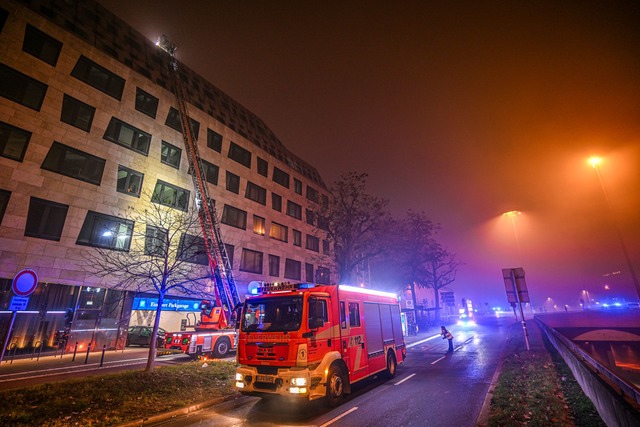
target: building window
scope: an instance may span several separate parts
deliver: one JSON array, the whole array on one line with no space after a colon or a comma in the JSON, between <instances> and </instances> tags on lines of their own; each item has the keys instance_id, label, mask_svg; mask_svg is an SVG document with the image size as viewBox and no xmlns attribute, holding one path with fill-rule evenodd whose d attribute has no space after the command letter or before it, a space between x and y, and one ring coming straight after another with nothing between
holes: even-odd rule
<instances>
[{"instance_id":1,"label":"building window","mask_svg":"<svg viewBox=\"0 0 640 427\"><path fill-rule=\"evenodd\" d=\"M205 176L206 181L212 184L216 185L218 184L219 168L218 166L206 161L207 160L202 160L203 171Z\"/></svg>"},{"instance_id":2,"label":"building window","mask_svg":"<svg viewBox=\"0 0 640 427\"><path fill-rule=\"evenodd\" d=\"M330 271L328 268L324 267L318 267L316 270L315 282L319 284L329 284L330 282Z\"/></svg>"},{"instance_id":3,"label":"building window","mask_svg":"<svg viewBox=\"0 0 640 427\"><path fill-rule=\"evenodd\" d=\"M152 198L152 202L173 208L183 211L187 211L189 202L190 195L189 191L180 187L158 180L156 184Z\"/></svg>"},{"instance_id":4,"label":"building window","mask_svg":"<svg viewBox=\"0 0 640 427\"><path fill-rule=\"evenodd\" d=\"M328 240L323 239L322 242L322 250L323 254L329 254L330 250L330 245Z\"/></svg>"},{"instance_id":5,"label":"building window","mask_svg":"<svg viewBox=\"0 0 640 427\"><path fill-rule=\"evenodd\" d=\"M232 142L230 144L228 155L229 158L247 167L247 168L251 168L251 153L247 150Z\"/></svg>"},{"instance_id":6,"label":"building window","mask_svg":"<svg viewBox=\"0 0 640 427\"><path fill-rule=\"evenodd\" d=\"M301 220L302 218L302 207L299 205L289 200L287 202L287 215L288 215L297 219Z\"/></svg>"},{"instance_id":7,"label":"building window","mask_svg":"<svg viewBox=\"0 0 640 427\"><path fill-rule=\"evenodd\" d=\"M286 258L285 261L285 265L284 278L296 280L301 280L301 262Z\"/></svg>"},{"instance_id":8,"label":"building window","mask_svg":"<svg viewBox=\"0 0 640 427\"><path fill-rule=\"evenodd\" d=\"M89 132L91 127L93 118L94 118L95 108L70 96L65 93L63 100L61 116L60 120L64 122L87 132Z\"/></svg>"},{"instance_id":9,"label":"building window","mask_svg":"<svg viewBox=\"0 0 640 427\"><path fill-rule=\"evenodd\" d=\"M268 258L269 266L269 276L278 277L280 276L280 257L275 255L270 254Z\"/></svg>"},{"instance_id":10,"label":"building window","mask_svg":"<svg viewBox=\"0 0 640 427\"><path fill-rule=\"evenodd\" d=\"M228 257L231 268L233 268L235 246L233 245L228 244L224 244L225 249L227 253L227 257Z\"/></svg>"},{"instance_id":11,"label":"building window","mask_svg":"<svg viewBox=\"0 0 640 427\"><path fill-rule=\"evenodd\" d=\"M275 182L287 188L289 188L289 174L274 166L273 174L272 179Z\"/></svg>"},{"instance_id":12,"label":"building window","mask_svg":"<svg viewBox=\"0 0 640 427\"><path fill-rule=\"evenodd\" d=\"M155 226L147 225L146 227L144 253L146 255L166 258L168 247L168 234L167 230Z\"/></svg>"},{"instance_id":13,"label":"building window","mask_svg":"<svg viewBox=\"0 0 640 427\"><path fill-rule=\"evenodd\" d=\"M22 50L55 67L62 47L62 43L27 23Z\"/></svg>"},{"instance_id":14,"label":"building window","mask_svg":"<svg viewBox=\"0 0 640 427\"><path fill-rule=\"evenodd\" d=\"M307 224L311 225L315 225L315 220L316 216L315 214L312 210L308 209L306 209L306 220Z\"/></svg>"},{"instance_id":15,"label":"building window","mask_svg":"<svg viewBox=\"0 0 640 427\"><path fill-rule=\"evenodd\" d=\"M265 218L260 217L254 214L253 219L253 232L256 234L261 235L265 235Z\"/></svg>"},{"instance_id":16,"label":"building window","mask_svg":"<svg viewBox=\"0 0 640 427\"><path fill-rule=\"evenodd\" d=\"M317 252L319 252L320 248L320 243L319 238L316 237L308 234L306 236L306 249L311 250Z\"/></svg>"},{"instance_id":17,"label":"building window","mask_svg":"<svg viewBox=\"0 0 640 427\"><path fill-rule=\"evenodd\" d=\"M299 180L295 178L293 179L294 183L294 190L296 194L302 195L302 182Z\"/></svg>"},{"instance_id":18,"label":"building window","mask_svg":"<svg viewBox=\"0 0 640 427\"><path fill-rule=\"evenodd\" d=\"M245 196L246 198L254 201L263 205L266 205L266 189L253 183L249 181L247 183Z\"/></svg>"},{"instance_id":19,"label":"building window","mask_svg":"<svg viewBox=\"0 0 640 427\"><path fill-rule=\"evenodd\" d=\"M241 210L237 208L225 204L221 220L222 223L238 228L242 229L246 229L246 225L247 215L246 211Z\"/></svg>"},{"instance_id":20,"label":"building window","mask_svg":"<svg viewBox=\"0 0 640 427\"><path fill-rule=\"evenodd\" d=\"M240 177L228 171L226 173L226 189L234 193L239 194L240 182Z\"/></svg>"},{"instance_id":21,"label":"building window","mask_svg":"<svg viewBox=\"0 0 640 427\"><path fill-rule=\"evenodd\" d=\"M182 133L182 128L180 116L178 110L171 106L165 122L166 125L181 133ZM195 139L197 142L200 127L200 123L193 119L189 118L190 123L192 132Z\"/></svg>"},{"instance_id":22,"label":"building window","mask_svg":"<svg viewBox=\"0 0 640 427\"><path fill-rule=\"evenodd\" d=\"M159 99L151 95L145 91L137 87L136 90L135 109L155 119L156 117Z\"/></svg>"},{"instance_id":23,"label":"building window","mask_svg":"<svg viewBox=\"0 0 640 427\"><path fill-rule=\"evenodd\" d=\"M0 189L0 223L1 223L7 207L10 198L11 192L7 190Z\"/></svg>"},{"instance_id":24,"label":"building window","mask_svg":"<svg viewBox=\"0 0 640 427\"><path fill-rule=\"evenodd\" d=\"M165 141L162 141L161 152L161 162L168 165L178 169L180 168L181 149Z\"/></svg>"},{"instance_id":25,"label":"building window","mask_svg":"<svg viewBox=\"0 0 640 427\"><path fill-rule=\"evenodd\" d=\"M84 82L110 96L120 101L121 99L125 83L125 80L114 73L99 65L84 56L81 56L75 66L71 73L72 76Z\"/></svg>"},{"instance_id":26,"label":"building window","mask_svg":"<svg viewBox=\"0 0 640 427\"><path fill-rule=\"evenodd\" d=\"M328 207L329 205L329 200L328 196L323 194L321 197L323 207Z\"/></svg>"},{"instance_id":27,"label":"building window","mask_svg":"<svg viewBox=\"0 0 640 427\"><path fill-rule=\"evenodd\" d=\"M185 262L201 265L209 265L204 239L202 236L196 236L188 234L182 234L180 241L177 256L178 259Z\"/></svg>"},{"instance_id":28,"label":"building window","mask_svg":"<svg viewBox=\"0 0 640 427\"><path fill-rule=\"evenodd\" d=\"M118 166L117 185L117 191L121 193L127 194L139 197L141 191L143 179L143 174L120 165Z\"/></svg>"},{"instance_id":29,"label":"building window","mask_svg":"<svg viewBox=\"0 0 640 427\"><path fill-rule=\"evenodd\" d=\"M270 229L269 237L283 242L288 242L288 227L274 222L272 222Z\"/></svg>"},{"instance_id":30,"label":"building window","mask_svg":"<svg viewBox=\"0 0 640 427\"><path fill-rule=\"evenodd\" d=\"M277 211L280 212L282 211L282 198L280 195L273 193L272 194L272 208Z\"/></svg>"},{"instance_id":31,"label":"building window","mask_svg":"<svg viewBox=\"0 0 640 427\"><path fill-rule=\"evenodd\" d=\"M48 86L43 83L17 71L3 64L0 64L0 96L23 105L36 111L40 111Z\"/></svg>"},{"instance_id":32,"label":"building window","mask_svg":"<svg viewBox=\"0 0 640 427\"><path fill-rule=\"evenodd\" d=\"M315 203L319 203L319 191L312 187L307 185L306 192L306 198L311 201Z\"/></svg>"},{"instance_id":33,"label":"building window","mask_svg":"<svg viewBox=\"0 0 640 427\"><path fill-rule=\"evenodd\" d=\"M241 271L259 274L262 274L263 268L263 254L264 253L243 248L241 259L240 270Z\"/></svg>"},{"instance_id":34,"label":"building window","mask_svg":"<svg viewBox=\"0 0 640 427\"><path fill-rule=\"evenodd\" d=\"M4 122L0 122L0 156L21 162L23 161L32 133L22 129L21 129Z\"/></svg>"},{"instance_id":35,"label":"building window","mask_svg":"<svg viewBox=\"0 0 640 427\"><path fill-rule=\"evenodd\" d=\"M142 154L148 155L151 137L151 135L114 117L113 116L103 137L103 138Z\"/></svg>"},{"instance_id":36,"label":"building window","mask_svg":"<svg viewBox=\"0 0 640 427\"><path fill-rule=\"evenodd\" d=\"M267 177L268 175L268 162L265 160L259 157L257 157L257 170L259 174L264 176Z\"/></svg>"},{"instance_id":37,"label":"building window","mask_svg":"<svg viewBox=\"0 0 640 427\"><path fill-rule=\"evenodd\" d=\"M301 238L302 234L300 231L293 229L293 242L294 246L302 247L301 243L302 239Z\"/></svg>"},{"instance_id":38,"label":"building window","mask_svg":"<svg viewBox=\"0 0 640 427\"><path fill-rule=\"evenodd\" d=\"M41 167L44 169L97 185L100 184L106 160L54 141Z\"/></svg>"},{"instance_id":39,"label":"building window","mask_svg":"<svg viewBox=\"0 0 640 427\"><path fill-rule=\"evenodd\" d=\"M222 139L223 139L222 135L210 129L207 129L207 146L212 149L220 153L221 153L222 147Z\"/></svg>"},{"instance_id":40,"label":"building window","mask_svg":"<svg viewBox=\"0 0 640 427\"><path fill-rule=\"evenodd\" d=\"M33 197L31 197L30 202L24 236L39 238L49 240L59 241L62 233L68 210L68 205L58 203Z\"/></svg>"},{"instance_id":41,"label":"building window","mask_svg":"<svg viewBox=\"0 0 640 427\"><path fill-rule=\"evenodd\" d=\"M83 224L78 238L75 244L124 251L128 251L130 246L134 225L133 221L91 211L89 211Z\"/></svg>"},{"instance_id":42,"label":"building window","mask_svg":"<svg viewBox=\"0 0 640 427\"><path fill-rule=\"evenodd\" d=\"M0 8L0 31L2 31L7 19L8 19L9 13L8 11L1 7Z\"/></svg>"},{"instance_id":43,"label":"building window","mask_svg":"<svg viewBox=\"0 0 640 427\"><path fill-rule=\"evenodd\" d=\"M305 263L305 281L309 283L313 283L314 281L314 269L313 264L307 263Z\"/></svg>"}]
</instances>

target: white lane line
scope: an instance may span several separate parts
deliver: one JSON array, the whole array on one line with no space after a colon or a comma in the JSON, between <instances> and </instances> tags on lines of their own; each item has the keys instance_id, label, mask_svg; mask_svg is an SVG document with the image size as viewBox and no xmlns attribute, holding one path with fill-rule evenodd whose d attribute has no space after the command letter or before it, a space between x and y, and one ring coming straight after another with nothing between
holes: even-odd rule
<instances>
[{"instance_id":1,"label":"white lane line","mask_svg":"<svg viewBox=\"0 0 640 427\"><path fill-rule=\"evenodd\" d=\"M434 360L436 361L431 362L432 365L439 362L440 361L446 358L446 356L444 356L440 357L441 358Z\"/></svg>"},{"instance_id":2,"label":"white lane line","mask_svg":"<svg viewBox=\"0 0 640 427\"><path fill-rule=\"evenodd\" d=\"M414 374L416 373L412 374L396 383L393 385L399 385L408 380L417 374Z\"/></svg>"},{"instance_id":3,"label":"white lane line","mask_svg":"<svg viewBox=\"0 0 640 427\"><path fill-rule=\"evenodd\" d=\"M426 342L434 339L440 337L440 335L438 334L415 342L406 345L406 348L410 348L415 346Z\"/></svg>"},{"instance_id":4,"label":"white lane line","mask_svg":"<svg viewBox=\"0 0 640 427\"><path fill-rule=\"evenodd\" d=\"M325 427L330 425L349 414L352 412L356 411L358 408L359 407L353 407L353 408L336 417L321 425L320 427Z\"/></svg>"}]
</instances>

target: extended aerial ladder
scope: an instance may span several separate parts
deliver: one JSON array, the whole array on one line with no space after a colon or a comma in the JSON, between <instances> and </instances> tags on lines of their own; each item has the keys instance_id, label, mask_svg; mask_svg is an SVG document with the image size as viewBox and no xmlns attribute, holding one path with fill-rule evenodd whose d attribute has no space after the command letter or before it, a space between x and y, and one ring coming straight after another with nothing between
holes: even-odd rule
<instances>
[{"instance_id":1,"label":"extended aerial ladder","mask_svg":"<svg viewBox=\"0 0 640 427\"><path fill-rule=\"evenodd\" d=\"M209 265L215 284L216 306L221 307L224 315L218 325L224 326L232 317L232 311L241 303L232 273L232 266L225 246L223 242L214 202L209 196L208 188L204 169L192 128L177 60L175 55L176 47L163 35L156 44L170 55L170 70L173 80L175 96L182 129L183 139L192 176L195 192L195 199L204 239L204 243Z\"/></svg>"}]
</instances>

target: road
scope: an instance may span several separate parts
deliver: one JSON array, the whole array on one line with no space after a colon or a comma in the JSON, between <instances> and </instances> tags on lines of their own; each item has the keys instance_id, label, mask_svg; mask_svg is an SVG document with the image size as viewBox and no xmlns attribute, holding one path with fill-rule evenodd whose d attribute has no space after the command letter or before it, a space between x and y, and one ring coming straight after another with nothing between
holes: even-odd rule
<instances>
[{"instance_id":1,"label":"road","mask_svg":"<svg viewBox=\"0 0 640 427\"><path fill-rule=\"evenodd\" d=\"M493 376L498 364L505 337L505 330L498 320L490 318L476 326L463 328L454 326L450 329L454 335L455 352L446 354L447 343L435 335L411 344L406 362L399 366L397 376L391 380L376 379L368 380L354 386L353 393L346 402L334 409L329 409L321 402L313 402L301 405L286 405L278 401L247 397L205 409L187 416L162 422L154 425L167 427L188 426L265 426L300 425L348 427L389 425L398 426L474 426L479 415Z\"/></svg>"}]
</instances>

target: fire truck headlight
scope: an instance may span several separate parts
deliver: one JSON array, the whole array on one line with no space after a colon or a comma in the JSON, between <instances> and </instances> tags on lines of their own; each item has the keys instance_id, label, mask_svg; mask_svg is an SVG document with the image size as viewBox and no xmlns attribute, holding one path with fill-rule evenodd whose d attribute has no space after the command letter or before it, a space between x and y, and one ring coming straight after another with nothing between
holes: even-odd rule
<instances>
[{"instance_id":1,"label":"fire truck headlight","mask_svg":"<svg viewBox=\"0 0 640 427\"><path fill-rule=\"evenodd\" d=\"M292 387L288 390L293 394L305 394L307 391L306 387Z\"/></svg>"},{"instance_id":2,"label":"fire truck headlight","mask_svg":"<svg viewBox=\"0 0 640 427\"><path fill-rule=\"evenodd\" d=\"M306 386L307 384L307 379L305 378L292 378L291 381L291 385L296 386Z\"/></svg>"},{"instance_id":3,"label":"fire truck headlight","mask_svg":"<svg viewBox=\"0 0 640 427\"><path fill-rule=\"evenodd\" d=\"M238 381L243 381L244 377L243 379L243 374L242 374L238 372L235 375L235 380Z\"/></svg>"},{"instance_id":4,"label":"fire truck headlight","mask_svg":"<svg viewBox=\"0 0 640 427\"><path fill-rule=\"evenodd\" d=\"M240 381L236 381L235 386L238 388L244 388L245 386L244 382Z\"/></svg>"}]
</instances>

